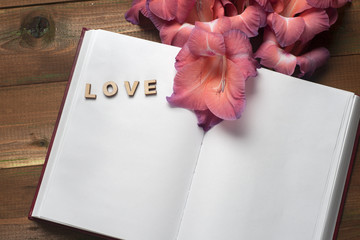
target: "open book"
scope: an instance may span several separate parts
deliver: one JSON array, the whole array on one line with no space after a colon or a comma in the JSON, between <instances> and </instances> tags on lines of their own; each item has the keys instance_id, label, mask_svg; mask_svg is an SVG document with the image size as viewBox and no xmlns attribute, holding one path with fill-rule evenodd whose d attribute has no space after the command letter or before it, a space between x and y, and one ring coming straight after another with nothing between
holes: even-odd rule
<instances>
[{"instance_id":1,"label":"open book","mask_svg":"<svg viewBox=\"0 0 360 240\"><path fill-rule=\"evenodd\" d=\"M197 120L193 113L185 109L169 107L165 96L170 96L175 73L174 62L179 48L100 30L84 31L74 67L55 129L44 169L29 217L53 222L109 237L128 240L265 240L327 240L332 238L347 176L360 116L359 98L352 93L301 80L263 69L258 70L258 76L247 81L247 106L242 118L236 121L224 121L205 134L196 124Z\"/></svg>"}]
</instances>

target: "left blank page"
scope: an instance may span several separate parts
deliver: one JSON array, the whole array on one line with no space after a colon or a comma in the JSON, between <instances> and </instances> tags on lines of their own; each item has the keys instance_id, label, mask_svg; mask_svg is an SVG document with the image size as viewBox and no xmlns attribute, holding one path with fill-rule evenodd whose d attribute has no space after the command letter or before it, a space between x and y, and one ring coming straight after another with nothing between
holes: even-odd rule
<instances>
[{"instance_id":1,"label":"left blank page","mask_svg":"<svg viewBox=\"0 0 360 240\"><path fill-rule=\"evenodd\" d=\"M197 127L195 117L187 110L169 107L165 97L171 95L173 79L175 73L174 62L179 49L147 41L99 30L92 30L86 32L51 153L45 173L33 211L32 216L108 236L130 240L168 240L175 239L179 226L192 176L196 163L203 135L201 129ZM102 92L102 85L108 81L114 81L118 86L118 94L108 99ZM157 94L150 96L144 95L144 80L157 79ZM123 81L129 81L131 86L135 80L140 82L133 98L127 95ZM85 99L84 95L86 82L92 84L92 93L98 95L95 100Z\"/></svg>"}]
</instances>

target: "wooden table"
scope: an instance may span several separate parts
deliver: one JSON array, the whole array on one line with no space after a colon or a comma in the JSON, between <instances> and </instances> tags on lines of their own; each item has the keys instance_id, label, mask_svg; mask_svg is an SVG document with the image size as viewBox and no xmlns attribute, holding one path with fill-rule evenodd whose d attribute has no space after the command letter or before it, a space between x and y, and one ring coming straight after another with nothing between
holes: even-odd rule
<instances>
[{"instance_id":1,"label":"wooden table","mask_svg":"<svg viewBox=\"0 0 360 240\"><path fill-rule=\"evenodd\" d=\"M86 1L56 0L1 0L0 5L0 239L98 239L65 228L27 220L27 215L34 195L65 87L70 71L76 47L82 27L99 28L159 42L158 34L151 24L146 23L141 27L132 25L124 20L124 14L131 5L131 0ZM316 38L314 45L319 44L325 45L331 51L331 57L327 65L316 73L311 80L322 84L339 88L360 94L360 7L360 1L354 1L341 9L339 20L331 29ZM360 154L357 154L337 240L360 240Z\"/></svg>"}]
</instances>

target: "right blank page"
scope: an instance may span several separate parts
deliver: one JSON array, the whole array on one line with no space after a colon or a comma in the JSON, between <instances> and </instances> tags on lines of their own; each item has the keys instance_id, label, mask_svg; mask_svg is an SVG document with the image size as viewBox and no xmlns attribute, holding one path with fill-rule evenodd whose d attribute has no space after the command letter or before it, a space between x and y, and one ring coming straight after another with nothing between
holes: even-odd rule
<instances>
[{"instance_id":1,"label":"right blank page","mask_svg":"<svg viewBox=\"0 0 360 240\"><path fill-rule=\"evenodd\" d=\"M178 240L192 240L196 239L217 240L221 239L232 240L244 239L249 240L305 240L316 239L317 231L321 231L325 224L324 218L327 213L343 147L344 138L354 97L353 93L335 89L296 79L266 70L260 70L257 78L247 80L247 107L241 119L233 122L225 121L206 133L202 147L179 234Z\"/></svg>"}]
</instances>

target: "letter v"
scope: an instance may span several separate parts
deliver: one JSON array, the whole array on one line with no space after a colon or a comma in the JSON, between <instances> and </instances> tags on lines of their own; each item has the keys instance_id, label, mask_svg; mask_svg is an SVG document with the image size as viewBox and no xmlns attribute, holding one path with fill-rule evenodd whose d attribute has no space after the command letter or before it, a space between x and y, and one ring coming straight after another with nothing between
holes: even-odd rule
<instances>
[{"instance_id":1,"label":"letter v","mask_svg":"<svg viewBox=\"0 0 360 240\"><path fill-rule=\"evenodd\" d=\"M128 96L134 96L134 95L139 84L139 81L136 81L134 82L132 87L130 87L130 85L129 81L126 81L124 82L125 86Z\"/></svg>"}]
</instances>

